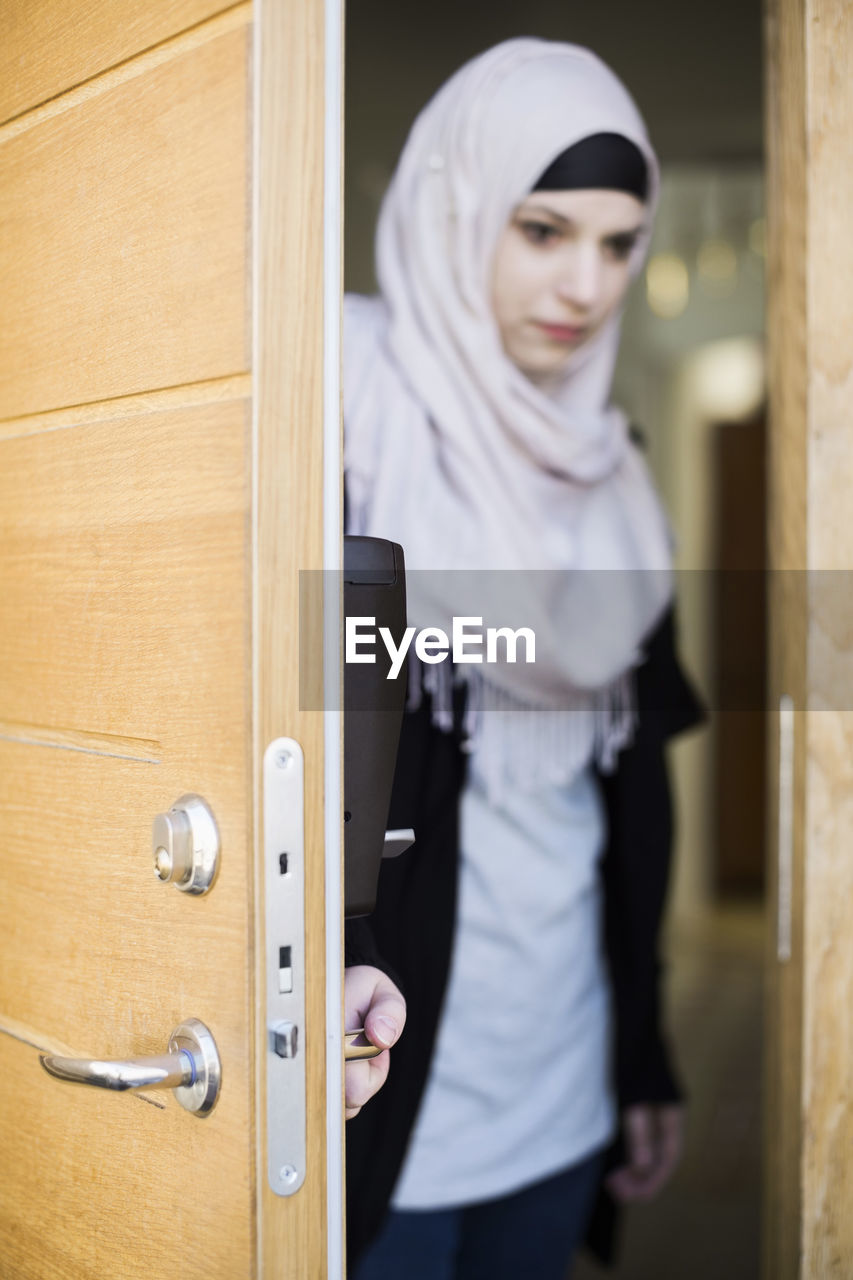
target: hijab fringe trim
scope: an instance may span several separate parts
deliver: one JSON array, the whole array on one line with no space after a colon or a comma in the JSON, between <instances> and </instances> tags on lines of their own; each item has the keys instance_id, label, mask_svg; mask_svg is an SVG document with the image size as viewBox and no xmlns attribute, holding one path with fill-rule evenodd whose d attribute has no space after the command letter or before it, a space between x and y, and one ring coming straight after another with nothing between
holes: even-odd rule
<instances>
[{"instance_id":1,"label":"hijab fringe trim","mask_svg":"<svg viewBox=\"0 0 853 1280\"><path fill-rule=\"evenodd\" d=\"M528 791L548 786L568 786L591 762L604 774L615 770L618 753L632 742L637 722L634 671L628 670L604 688L593 693L578 692L576 706L557 709L530 707L472 670L463 672L451 663L425 664L411 654L408 663L407 711L420 709L426 694L431 698L431 723L442 732L452 732L455 726L454 691L467 685L467 697L461 726L463 751L476 757L477 769L491 795L499 794L508 786Z\"/></svg>"}]
</instances>

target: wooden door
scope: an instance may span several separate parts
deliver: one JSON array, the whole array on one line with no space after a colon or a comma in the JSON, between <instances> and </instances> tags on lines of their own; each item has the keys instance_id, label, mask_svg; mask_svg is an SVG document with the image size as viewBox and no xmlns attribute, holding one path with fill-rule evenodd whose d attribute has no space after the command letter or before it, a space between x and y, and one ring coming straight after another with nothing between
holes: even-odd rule
<instances>
[{"instance_id":1,"label":"wooden door","mask_svg":"<svg viewBox=\"0 0 853 1280\"><path fill-rule=\"evenodd\" d=\"M338 955L339 926L325 927L327 864L335 904L337 868L323 848L340 840L322 716L299 709L297 572L322 566L339 504L333 485L324 510L323 276L325 7L320 0L225 4L218 0L10 0L0 11L0 750L0 1127L0 1255L3 1280L103 1280L107 1277L326 1277L337 1265L327 1254L328 1226L340 1218L338 1149L341 1141L339 979L331 964L328 1029L326 959ZM265 1094L269 1056L265 995L262 756L268 742L284 734L299 741L305 753L306 1014L307 1147L304 1185L291 1197L274 1193L267 1177ZM181 1108L170 1091L133 1095L62 1083L43 1071L38 1052L114 1059L163 1054L173 1027L200 1018L216 1040L222 1064L221 1096L204 1120ZM210 893L194 898L155 878L151 822L188 791L205 797L221 833L221 867Z\"/></svg>"},{"instance_id":2,"label":"wooden door","mask_svg":"<svg viewBox=\"0 0 853 1280\"><path fill-rule=\"evenodd\" d=\"M765 1273L769 1280L830 1280L853 1275L853 1107L853 931L849 926L853 892L853 627L853 550L851 412L853 393L853 242L849 230L853 199L853 11L844 0L772 0L767 9L770 410L771 700L770 950L768 956Z\"/></svg>"}]
</instances>

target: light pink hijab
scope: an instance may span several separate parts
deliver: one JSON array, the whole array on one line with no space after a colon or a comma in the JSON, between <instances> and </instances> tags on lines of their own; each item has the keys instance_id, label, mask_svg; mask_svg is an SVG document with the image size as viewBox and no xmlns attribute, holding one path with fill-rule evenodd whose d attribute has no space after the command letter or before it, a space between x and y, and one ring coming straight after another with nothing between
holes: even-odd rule
<instances>
[{"instance_id":1,"label":"light pink hijab","mask_svg":"<svg viewBox=\"0 0 853 1280\"><path fill-rule=\"evenodd\" d=\"M614 74L590 50L525 37L504 42L463 66L424 108L412 129L382 206L377 236L379 299L347 298L345 310L344 398L350 529L401 542L407 559L410 624L450 628L453 615L483 616L485 625L530 626L536 633L536 662L456 668L456 678L468 679L471 742L494 785L567 781L594 756L606 768L631 733L631 671L672 594L668 526L641 456L629 440L625 415L608 402L621 325L621 311L575 353L559 383L543 390L527 379L504 354L490 304L490 270L499 235L542 171L568 146L596 132L621 133L641 148L649 170L648 220L629 266L636 276L645 258L659 183L657 163L635 104ZM422 670L441 723L449 717L451 667L447 663Z\"/></svg>"}]
</instances>

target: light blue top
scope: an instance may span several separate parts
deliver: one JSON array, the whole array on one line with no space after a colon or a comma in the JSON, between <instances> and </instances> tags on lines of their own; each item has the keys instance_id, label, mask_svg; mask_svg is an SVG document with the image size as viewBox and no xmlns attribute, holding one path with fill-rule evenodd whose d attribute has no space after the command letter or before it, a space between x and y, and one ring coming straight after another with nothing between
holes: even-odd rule
<instances>
[{"instance_id":1,"label":"light blue top","mask_svg":"<svg viewBox=\"0 0 853 1280\"><path fill-rule=\"evenodd\" d=\"M470 780L462 796L460 891L454 952L431 1074L392 1202L395 1208L423 1209L465 1204L510 1193L578 1161L608 1142L615 1130L615 1108L609 1087L610 1015L602 942L599 864L605 837L605 816L596 778L588 767L567 787L550 787L488 799L473 758Z\"/></svg>"}]
</instances>

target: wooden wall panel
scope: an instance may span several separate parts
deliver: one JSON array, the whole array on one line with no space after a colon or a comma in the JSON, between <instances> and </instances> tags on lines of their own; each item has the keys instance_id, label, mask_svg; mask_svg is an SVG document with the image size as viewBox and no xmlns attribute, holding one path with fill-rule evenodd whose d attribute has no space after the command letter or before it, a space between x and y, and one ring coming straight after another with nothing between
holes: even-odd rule
<instances>
[{"instance_id":1,"label":"wooden wall panel","mask_svg":"<svg viewBox=\"0 0 853 1280\"><path fill-rule=\"evenodd\" d=\"M853 896L853 593L850 588L853 541L849 494L853 480L849 408L853 391L853 306L847 285L853 273L849 220L853 183L849 154L853 117L853 12L845 0L772 0L768 8L769 322L771 362L771 549L773 553L772 690L795 699L792 910L791 958L769 957L767 1078L765 1276L770 1280L841 1280L853 1273L853 1225L848 1208L853 1191L853 1118L849 1104L853 1083L853 958L849 905ZM776 777L771 777L772 813L776 819ZM775 923L777 882L770 876ZM770 757L777 769L778 742Z\"/></svg>"},{"instance_id":2,"label":"wooden wall panel","mask_svg":"<svg viewBox=\"0 0 853 1280\"><path fill-rule=\"evenodd\" d=\"M14 117L230 6L222 0L126 0L119 7L114 0L90 0L72 5L60 0L6 0L0 7L0 123Z\"/></svg>"},{"instance_id":3,"label":"wooden wall panel","mask_svg":"<svg viewBox=\"0 0 853 1280\"><path fill-rule=\"evenodd\" d=\"M853 933L850 928L850 905L853 900L853 558L851 407L853 400L853 244L850 233L853 180L850 151L853 134L853 10L847 0L808 0L805 37L808 117L808 215L807 304L809 355L807 518L810 571L808 665L809 697L806 850L803 1081L803 1276L842 1280L853 1274L853 1109L853 1016Z\"/></svg>"},{"instance_id":4,"label":"wooden wall panel","mask_svg":"<svg viewBox=\"0 0 853 1280\"><path fill-rule=\"evenodd\" d=\"M243 26L189 49L142 74L136 74L20 132L0 133L0 222L12 231L0 240L0 275L4 282L4 304L0 318L0 419L231 374L248 369L247 268L248 220L248 33Z\"/></svg>"}]
</instances>

